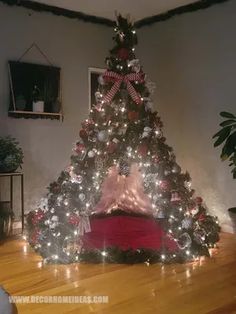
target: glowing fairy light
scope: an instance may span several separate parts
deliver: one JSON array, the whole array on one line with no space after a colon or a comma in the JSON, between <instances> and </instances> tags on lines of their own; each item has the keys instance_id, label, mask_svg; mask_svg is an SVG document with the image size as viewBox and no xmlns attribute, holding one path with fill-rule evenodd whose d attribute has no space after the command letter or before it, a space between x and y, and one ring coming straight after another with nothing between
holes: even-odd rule
<instances>
[{"instance_id":1,"label":"glowing fairy light","mask_svg":"<svg viewBox=\"0 0 236 314\"><path fill-rule=\"evenodd\" d=\"M107 252L106 251L102 251L101 254L101 255L105 257L106 255L107 257Z\"/></svg>"},{"instance_id":2,"label":"glowing fairy light","mask_svg":"<svg viewBox=\"0 0 236 314\"><path fill-rule=\"evenodd\" d=\"M166 258L166 257L163 253L161 256L162 261L163 260L167 259Z\"/></svg>"}]
</instances>

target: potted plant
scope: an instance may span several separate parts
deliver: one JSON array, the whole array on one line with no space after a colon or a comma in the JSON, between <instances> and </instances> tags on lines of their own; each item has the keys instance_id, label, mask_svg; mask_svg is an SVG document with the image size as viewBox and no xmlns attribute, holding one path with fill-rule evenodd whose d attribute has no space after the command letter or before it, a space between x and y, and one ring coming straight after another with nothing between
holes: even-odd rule
<instances>
[{"instance_id":1,"label":"potted plant","mask_svg":"<svg viewBox=\"0 0 236 314\"><path fill-rule=\"evenodd\" d=\"M35 85L32 93L33 105L33 111L36 112L44 112L44 102L42 94L40 90L37 86L38 85Z\"/></svg>"},{"instance_id":2,"label":"potted plant","mask_svg":"<svg viewBox=\"0 0 236 314\"><path fill-rule=\"evenodd\" d=\"M20 168L23 162L23 152L16 139L12 137L8 136L4 137L0 137L0 171L1 173L6 172L12 172L16 171L19 166Z\"/></svg>"},{"instance_id":3,"label":"potted plant","mask_svg":"<svg viewBox=\"0 0 236 314\"><path fill-rule=\"evenodd\" d=\"M229 160L229 165L231 168L231 172L233 176L234 179L236 179L236 116L231 113L227 112L221 112L220 115L225 119L224 121L220 123L221 129L212 137L217 139L214 144L215 148L216 147L222 144L223 144L222 150L221 153L221 159L222 161ZM236 207L228 208L229 214L233 222L234 231L236 232Z\"/></svg>"}]
</instances>

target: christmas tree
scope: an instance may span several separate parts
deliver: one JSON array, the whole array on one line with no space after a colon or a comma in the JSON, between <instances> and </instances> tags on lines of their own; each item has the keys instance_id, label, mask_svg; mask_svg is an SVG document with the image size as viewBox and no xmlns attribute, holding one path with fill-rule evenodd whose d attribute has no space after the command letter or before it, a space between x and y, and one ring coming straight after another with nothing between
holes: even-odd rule
<instances>
[{"instance_id":1,"label":"christmas tree","mask_svg":"<svg viewBox=\"0 0 236 314\"><path fill-rule=\"evenodd\" d=\"M162 130L163 125L157 112L153 111L152 96L154 89L153 83L148 80L135 56L135 46L137 42L136 30L128 19L118 16L114 36L115 45L106 61L107 71L99 77L99 87L95 95L96 103L92 107L88 118L83 123L79 133L80 139L76 142L70 164L61 174L58 179L49 185L49 193L36 210L28 214L28 239L33 248L41 254L47 262L68 263L77 261L130 263L143 262L172 262L192 260L203 255L209 256L209 250L219 239L219 227L217 218L208 214L201 197L194 197L194 191L191 186L189 173L183 173L178 165L172 148L167 145Z\"/></svg>"}]
</instances>

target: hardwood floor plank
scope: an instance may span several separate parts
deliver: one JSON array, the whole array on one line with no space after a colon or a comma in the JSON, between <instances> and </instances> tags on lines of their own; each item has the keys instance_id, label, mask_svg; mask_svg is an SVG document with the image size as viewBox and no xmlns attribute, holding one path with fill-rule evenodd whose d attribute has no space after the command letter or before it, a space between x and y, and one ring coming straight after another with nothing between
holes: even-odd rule
<instances>
[{"instance_id":1,"label":"hardwood floor plank","mask_svg":"<svg viewBox=\"0 0 236 314\"><path fill-rule=\"evenodd\" d=\"M102 304L47 304L43 303L27 304L17 304L18 314L74 314L80 313L85 314L89 313L102 314L123 314L127 313L144 314L154 313L163 314L230 314L236 313L236 235L222 233L218 249L213 249L212 258L202 258L198 261L185 264L165 265L157 264L148 266L144 264L129 265L105 264L43 265L40 257L22 240L10 240L0 246L0 283L12 296L21 295L26 296L30 295L53 296L84 296L105 295L109 296L109 302Z\"/></svg>"}]
</instances>

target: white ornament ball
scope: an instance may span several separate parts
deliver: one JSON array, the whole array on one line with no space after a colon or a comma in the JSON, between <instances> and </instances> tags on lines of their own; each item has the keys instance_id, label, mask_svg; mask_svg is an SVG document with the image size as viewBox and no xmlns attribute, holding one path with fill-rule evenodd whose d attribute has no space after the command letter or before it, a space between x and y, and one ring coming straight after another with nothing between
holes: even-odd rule
<instances>
[{"instance_id":1,"label":"white ornament ball","mask_svg":"<svg viewBox=\"0 0 236 314\"><path fill-rule=\"evenodd\" d=\"M152 129L149 127L144 127L144 131L147 132L151 132Z\"/></svg>"},{"instance_id":2,"label":"white ornament ball","mask_svg":"<svg viewBox=\"0 0 236 314\"><path fill-rule=\"evenodd\" d=\"M194 217L194 215L198 214L199 210L198 206L197 206L191 210L191 213Z\"/></svg>"},{"instance_id":3,"label":"white ornament ball","mask_svg":"<svg viewBox=\"0 0 236 314\"><path fill-rule=\"evenodd\" d=\"M85 194L81 193L79 195L79 199L82 201L86 200L85 199Z\"/></svg>"},{"instance_id":4,"label":"white ornament ball","mask_svg":"<svg viewBox=\"0 0 236 314\"><path fill-rule=\"evenodd\" d=\"M95 96L96 102L98 102L102 101L103 96L98 90L96 93L95 91Z\"/></svg>"},{"instance_id":5,"label":"white ornament ball","mask_svg":"<svg viewBox=\"0 0 236 314\"><path fill-rule=\"evenodd\" d=\"M84 178L80 175L79 174L76 178L76 182L78 183L82 183L83 179Z\"/></svg>"},{"instance_id":6,"label":"white ornament ball","mask_svg":"<svg viewBox=\"0 0 236 314\"><path fill-rule=\"evenodd\" d=\"M174 164L172 168L172 172L177 174L181 172L181 167L179 165L175 164Z\"/></svg>"},{"instance_id":7,"label":"white ornament ball","mask_svg":"<svg viewBox=\"0 0 236 314\"><path fill-rule=\"evenodd\" d=\"M93 158L95 156L95 152L92 150L88 152L88 156L89 158Z\"/></svg>"},{"instance_id":8,"label":"white ornament ball","mask_svg":"<svg viewBox=\"0 0 236 314\"><path fill-rule=\"evenodd\" d=\"M97 136L99 141L104 142L106 142L107 141L109 136L107 132L108 131L103 130L99 132Z\"/></svg>"},{"instance_id":9,"label":"white ornament ball","mask_svg":"<svg viewBox=\"0 0 236 314\"><path fill-rule=\"evenodd\" d=\"M192 227L193 221L191 217L187 217L183 219L182 224L182 228L186 229L190 229Z\"/></svg>"},{"instance_id":10,"label":"white ornament ball","mask_svg":"<svg viewBox=\"0 0 236 314\"><path fill-rule=\"evenodd\" d=\"M153 197L153 201L156 202L158 199L159 198L158 195L154 195Z\"/></svg>"},{"instance_id":11,"label":"white ornament ball","mask_svg":"<svg viewBox=\"0 0 236 314\"><path fill-rule=\"evenodd\" d=\"M51 220L55 222L58 222L59 219L58 216L54 215L55 216L52 216Z\"/></svg>"},{"instance_id":12,"label":"white ornament ball","mask_svg":"<svg viewBox=\"0 0 236 314\"><path fill-rule=\"evenodd\" d=\"M177 243L180 249L186 249L184 248L190 247L190 246L192 242L190 235L188 233L184 233L178 238L178 242Z\"/></svg>"},{"instance_id":13,"label":"white ornament ball","mask_svg":"<svg viewBox=\"0 0 236 314\"><path fill-rule=\"evenodd\" d=\"M58 225L58 223L56 222L54 222L49 225L50 229L55 229Z\"/></svg>"},{"instance_id":14,"label":"white ornament ball","mask_svg":"<svg viewBox=\"0 0 236 314\"><path fill-rule=\"evenodd\" d=\"M143 138L147 138L149 136L149 132L143 132L142 137Z\"/></svg>"}]
</instances>

